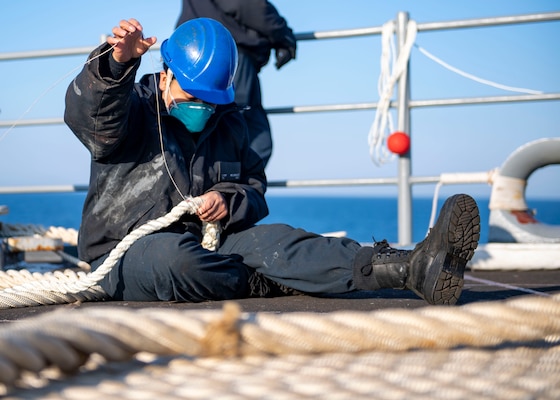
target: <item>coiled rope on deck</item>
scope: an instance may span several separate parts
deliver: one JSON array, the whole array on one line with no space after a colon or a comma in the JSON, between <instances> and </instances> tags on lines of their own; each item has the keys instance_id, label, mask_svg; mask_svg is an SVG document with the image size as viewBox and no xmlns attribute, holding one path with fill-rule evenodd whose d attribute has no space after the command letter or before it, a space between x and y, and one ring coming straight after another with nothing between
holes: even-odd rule
<instances>
[{"instance_id":1,"label":"coiled rope on deck","mask_svg":"<svg viewBox=\"0 0 560 400\"><path fill-rule=\"evenodd\" d=\"M260 355L339 353L354 353L378 350L398 352L414 349L450 349L462 346L477 347L493 347L505 344L547 343L552 346L560 343L560 294L552 297L529 296L502 302L475 303L453 308L433 306L413 310L391 309L370 312L294 313L273 314L269 313L242 313L236 303L226 303L222 311L187 311L163 309L144 309L136 310L96 306L71 310L65 309L0 327L0 382L11 386L25 370L38 373L51 365L64 372L74 372L87 361L89 355L97 353L109 361L123 361L142 351L158 355L185 355L195 357L222 357Z\"/></svg>"},{"instance_id":2,"label":"coiled rope on deck","mask_svg":"<svg viewBox=\"0 0 560 400\"><path fill-rule=\"evenodd\" d=\"M7 287L6 283L0 284L4 288L0 293L0 309L51 304L63 304L78 301L85 301L100 300L108 297L101 287L97 285L111 270L134 242L147 235L158 231L177 221L186 213L195 214L202 201L200 198L189 197L178 204L166 215L146 223L125 236L122 240L110 253L108 257L99 268L89 274L51 274L44 274L43 278L23 272L23 276L33 278L25 283ZM218 244L219 236L219 228L217 224L211 223L203 223L203 236L202 246L210 250L214 250ZM1 272L0 281L13 282L17 280L15 272L10 273Z\"/></svg>"}]
</instances>

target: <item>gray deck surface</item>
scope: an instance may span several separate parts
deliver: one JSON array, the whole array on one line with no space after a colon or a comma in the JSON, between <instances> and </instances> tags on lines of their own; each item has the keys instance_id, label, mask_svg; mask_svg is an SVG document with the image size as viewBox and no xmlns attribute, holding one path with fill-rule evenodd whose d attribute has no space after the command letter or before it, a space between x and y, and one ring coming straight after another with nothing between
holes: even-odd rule
<instances>
[{"instance_id":1,"label":"gray deck surface","mask_svg":"<svg viewBox=\"0 0 560 400\"><path fill-rule=\"evenodd\" d=\"M268 298L264 299L258 298L237 300L244 312L327 312L344 310L365 311L370 311L387 308L404 308L409 309L422 307L428 304L409 291L391 290L380 290L373 292L357 292L346 295L334 297L325 297L297 296ZM560 294L560 270L536 270L534 271L466 271L464 289L458 305L486 301L499 301L521 296L531 295L531 291L539 292L545 295ZM4 323L35 316L41 313L54 311L63 308L71 308L98 307L102 306L136 308L157 307L191 310L206 309L222 309L224 301L217 301L198 303L153 302L122 302L104 301L50 306L41 306L0 310L0 323Z\"/></svg>"}]
</instances>

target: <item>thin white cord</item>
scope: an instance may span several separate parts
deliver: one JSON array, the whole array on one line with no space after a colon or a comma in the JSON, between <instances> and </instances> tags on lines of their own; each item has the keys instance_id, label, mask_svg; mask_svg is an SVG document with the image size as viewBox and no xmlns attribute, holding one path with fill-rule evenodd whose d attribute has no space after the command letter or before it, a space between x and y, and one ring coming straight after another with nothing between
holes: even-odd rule
<instances>
[{"instance_id":1,"label":"thin white cord","mask_svg":"<svg viewBox=\"0 0 560 400\"><path fill-rule=\"evenodd\" d=\"M462 76L472 80L486 85L505 90L515 92L531 94L541 94L544 92L530 89L513 87L497 83L492 81L477 77L469 73L463 71L457 68L452 66L430 53L419 45L415 44L414 46L423 54L437 63L441 65L445 68Z\"/></svg>"},{"instance_id":2,"label":"thin white cord","mask_svg":"<svg viewBox=\"0 0 560 400\"><path fill-rule=\"evenodd\" d=\"M83 67L83 66L113 50L129 33L127 31L126 35L108 49L94 57L88 59L83 63L74 68L65 74L45 90L42 94L37 97L20 117L0 136L0 141L2 141L35 106L41 99L65 79L76 71ZM157 116L158 130L160 138L160 146L165 167L170 178L174 186L184 201L188 199L186 197L179 188L170 171L165 155L163 141L161 124L160 107L158 99L159 93L157 85L156 70L152 54L148 50L153 69Z\"/></svg>"},{"instance_id":3,"label":"thin white cord","mask_svg":"<svg viewBox=\"0 0 560 400\"><path fill-rule=\"evenodd\" d=\"M83 67L83 66L113 50L124 38L123 36L120 40L105 51L92 58L88 59L83 63L72 69L57 80L35 99L26 110L0 137L0 143L19 123L35 106L41 99L65 79L76 71ZM154 60L149 50L150 55L150 59L152 63L155 86L155 91L158 129L160 136L160 146L165 167L170 178L174 186L184 201L186 197L179 188L170 171L165 155L162 135L160 111L160 107L158 99L159 91L158 91ZM131 34L127 32L126 36Z\"/></svg>"},{"instance_id":4,"label":"thin white cord","mask_svg":"<svg viewBox=\"0 0 560 400\"><path fill-rule=\"evenodd\" d=\"M475 277L469 274L465 274L464 277L465 279L484 284L490 286L496 286L528 293L534 295L545 297L552 297L552 295L544 292L542 292L528 288L525 288L517 286L485 279Z\"/></svg>"},{"instance_id":5,"label":"thin white cord","mask_svg":"<svg viewBox=\"0 0 560 400\"><path fill-rule=\"evenodd\" d=\"M115 44L105 51L94 57L85 61L83 64L81 64L74 68L57 80L35 99L31 104L9 128L4 131L0 137L0 143L19 123L35 106L42 98L52 90L65 79L76 71L83 67L86 64L100 57L114 49L118 44L118 43L124 39L124 36Z\"/></svg>"},{"instance_id":6,"label":"thin white cord","mask_svg":"<svg viewBox=\"0 0 560 400\"><path fill-rule=\"evenodd\" d=\"M152 66L154 80L157 120L159 139L160 148L164 163L165 168L167 173L175 188L182 198L183 200L187 200L187 198L182 192L178 186L171 173L165 154L164 144L163 140L161 119L159 99L160 94L158 84L156 73L156 68L152 54L148 52L149 53Z\"/></svg>"},{"instance_id":7,"label":"thin white cord","mask_svg":"<svg viewBox=\"0 0 560 400\"><path fill-rule=\"evenodd\" d=\"M160 93L159 88L157 83L156 70L153 57L151 53L149 53L153 71L155 91L155 100L156 104L157 120L160 149L164 163L165 168L168 175L175 188L185 202L193 199L192 196L185 196L180 189L178 185L173 177L166 158L163 139L161 119L159 99ZM207 249L212 251L216 250L219 244L221 230L221 226L220 222L210 222L202 221L202 234L203 232L202 246ZM172 79L172 72L170 69L167 83L166 94L168 93L171 79ZM201 201L200 197L196 197L197 201ZM201 206L199 202L197 206Z\"/></svg>"},{"instance_id":8,"label":"thin white cord","mask_svg":"<svg viewBox=\"0 0 560 400\"><path fill-rule=\"evenodd\" d=\"M41 94L34 100L31 104L17 119L0 137L0 143L19 123L34 107L40 100L62 81L79 69L82 68L83 64L73 69L63 76L57 80Z\"/></svg>"},{"instance_id":9,"label":"thin white cord","mask_svg":"<svg viewBox=\"0 0 560 400\"><path fill-rule=\"evenodd\" d=\"M439 191L442 185L441 181L436 184L434 192L434 196L432 202L432 206L431 215L428 228L426 235L427 236L430 230L433 226L435 221L435 217L437 212L437 202L439 195Z\"/></svg>"}]
</instances>

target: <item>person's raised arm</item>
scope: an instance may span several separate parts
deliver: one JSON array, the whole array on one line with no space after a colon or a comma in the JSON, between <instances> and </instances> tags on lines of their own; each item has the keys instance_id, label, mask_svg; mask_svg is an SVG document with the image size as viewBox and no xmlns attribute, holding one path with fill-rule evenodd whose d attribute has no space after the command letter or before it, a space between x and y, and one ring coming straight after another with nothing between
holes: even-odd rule
<instances>
[{"instance_id":1,"label":"person's raised arm","mask_svg":"<svg viewBox=\"0 0 560 400\"><path fill-rule=\"evenodd\" d=\"M83 69L70 84L66 92L64 121L78 138L88 149L94 159L100 159L109 155L127 135L129 131L128 126L129 116L135 113L131 111L135 103L132 95L134 86L135 75L140 63L140 58L156 41L156 37L144 38L141 24L136 19L120 20L119 25L113 28L113 36L107 39L107 43L102 44L89 55L88 60Z\"/></svg>"}]
</instances>

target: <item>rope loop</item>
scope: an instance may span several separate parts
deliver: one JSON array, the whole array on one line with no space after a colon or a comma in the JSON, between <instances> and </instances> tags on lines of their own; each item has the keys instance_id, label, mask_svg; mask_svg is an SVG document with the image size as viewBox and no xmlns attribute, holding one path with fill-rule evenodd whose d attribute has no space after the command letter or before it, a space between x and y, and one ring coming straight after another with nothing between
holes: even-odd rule
<instances>
[{"instance_id":1,"label":"rope loop","mask_svg":"<svg viewBox=\"0 0 560 400\"><path fill-rule=\"evenodd\" d=\"M57 274L31 275L26 270L21 271L21 277L29 280L14 278L17 273L0 274L0 278L4 278L0 284L0 309L49 304L63 304L78 301L89 301L105 299L107 295L98 284L112 269L127 251L138 239L162 229L177 221L186 213L195 214L202 200L198 198L188 197L177 205L166 215L146 223L125 236L109 254L107 258L99 268L87 274ZM217 223L204 223L202 247L215 252L219 244L220 228Z\"/></svg>"},{"instance_id":2,"label":"rope loop","mask_svg":"<svg viewBox=\"0 0 560 400\"><path fill-rule=\"evenodd\" d=\"M412 47L416 38L417 30L417 25L415 21L410 20L407 26L406 41L395 59L396 53L394 39L395 29L395 21L389 21L383 25L381 38L382 42L381 65L381 70L378 82L379 101L377 107L375 118L368 135L368 140L370 156L375 164L379 166L385 163L392 161L395 155L389 152L385 146L388 135L394 131L393 119L389 109L396 83L406 70L408 65L409 60Z\"/></svg>"}]
</instances>

